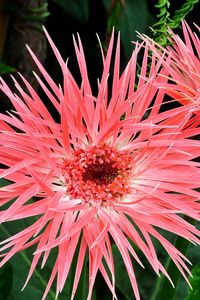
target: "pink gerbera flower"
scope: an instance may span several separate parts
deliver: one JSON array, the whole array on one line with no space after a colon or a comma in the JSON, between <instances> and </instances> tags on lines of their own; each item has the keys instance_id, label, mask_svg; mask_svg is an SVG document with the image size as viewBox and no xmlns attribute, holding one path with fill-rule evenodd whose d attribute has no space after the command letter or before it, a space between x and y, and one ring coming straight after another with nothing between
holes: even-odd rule
<instances>
[{"instance_id":1,"label":"pink gerbera flower","mask_svg":"<svg viewBox=\"0 0 200 300\"><path fill-rule=\"evenodd\" d=\"M197 25L196 27L198 34L192 31L187 23L183 20L182 25L184 41L169 28L169 41L171 45L166 48L168 49L162 49L163 51L158 51L158 47L152 47L154 43L150 44L152 49L159 59L163 56L163 52L165 53L165 58L163 64L169 73L170 79L171 81L162 85L168 95L185 105L192 105L195 111L200 111L200 40L198 35L200 29Z\"/></svg>"},{"instance_id":2,"label":"pink gerbera flower","mask_svg":"<svg viewBox=\"0 0 200 300\"><path fill-rule=\"evenodd\" d=\"M151 239L156 238L171 257L184 277L190 272L185 263L186 259L156 228L162 228L198 244L200 232L182 218L182 213L199 221L200 208L199 199L200 193L195 190L199 185L200 179L199 164L195 159L199 154L200 142L191 138L191 130L182 130L191 117L192 112L182 107L166 112L160 112L165 91L157 89L155 83L166 82L165 69L160 71L163 76L156 76L162 62L152 59L150 69L147 76L148 49L146 46L139 80L136 76L137 54L143 46L137 45L123 73L120 76L120 48L118 39L116 48L111 92L107 92L114 36L112 35L107 54L103 59L103 71L101 79L98 83L98 94L94 96L91 89L82 45L78 36L78 43L74 40L75 49L82 80L81 87L77 85L68 68L47 32L46 34L63 72L63 89L56 84L30 49L28 49L46 81L46 86L39 76L35 75L43 90L60 116L60 121L56 122L37 94L21 74L21 77L29 93L24 91L14 78L19 95L12 92L5 82L1 79L0 89L9 97L16 111L8 114L1 114L0 129L0 161L2 165L0 172L1 177L10 180L10 184L0 189L0 222L6 222L38 215L37 220L30 226L1 242L2 260L0 266L4 264L16 253L35 244L37 245L28 277L27 283L43 254L42 266L44 266L52 249L57 246L59 252L43 298L45 298L57 275L57 293L61 292L67 278L77 245L79 250L71 300L74 298L87 252L89 264L89 287L88 300L91 298L97 272L101 272L113 295L113 299L117 299L115 288L114 258L112 252L112 243L116 244L126 267L136 299L140 299L137 283L131 257L144 267L130 241L131 240L145 254L156 274L162 272L170 278L158 258ZM30 197L35 197L37 201L30 203ZM134 87L137 80L137 91Z\"/></svg>"}]
</instances>

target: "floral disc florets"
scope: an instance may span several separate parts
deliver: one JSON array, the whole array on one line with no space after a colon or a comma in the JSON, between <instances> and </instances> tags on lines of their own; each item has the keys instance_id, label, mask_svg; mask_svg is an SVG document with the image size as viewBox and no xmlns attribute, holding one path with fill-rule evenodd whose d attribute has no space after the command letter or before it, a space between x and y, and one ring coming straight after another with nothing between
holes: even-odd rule
<instances>
[{"instance_id":1,"label":"floral disc florets","mask_svg":"<svg viewBox=\"0 0 200 300\"><path fill-rule=\"evenodd\" d=\"M130 188L128 184L128 180L132 172L132 166L133 162L132 155L124 151L119 151L114 148L104 144L104 145L90 147L85 150L81 149L75 150L72 158L64 161L63 172L67 186L67 193L73 198L79 198L85 201L96 201L104 203L112 201L119 201L130 192Z\"/></svg>"}]
</instances>

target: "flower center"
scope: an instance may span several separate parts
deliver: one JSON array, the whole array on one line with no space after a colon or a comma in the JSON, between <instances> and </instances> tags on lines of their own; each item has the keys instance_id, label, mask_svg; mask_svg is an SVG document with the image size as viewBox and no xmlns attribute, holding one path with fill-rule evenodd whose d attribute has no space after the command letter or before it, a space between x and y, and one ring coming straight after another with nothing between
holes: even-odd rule
<instances>
[{"instance_id":1,"label":"flower center","mask_svg":"<svg viewBox=\"0 0 200 300\"><path fill-rule=\"evenodd\" d=\"M130 190L128 183L128 180L131 174L132 166L132 155L131 155L125 151L119 151L114 148L104 144L99 146L92 146L85 150L81 149L74 151L73 158L64 160L63 169L63 174L66 182L67 192L71 198L79 198L85 201L99 201L104 203L107 201L120 201Z\"/></svg>"},{"instance_id":2,"label":"flower center","mask_svg":"<svg viewBox=\"0 0 200 300\"><path fill-rule=\"evenodd\" d=\"M99 185L107 185L110 183L112 183L115 178L118 174L118 170L117 167L113 167L113 163L101 162L103 163L97 162L93 163L95 164L88 165L84 172L82 177L84 181L92 181Z\"/></svg>"}]
</instances>

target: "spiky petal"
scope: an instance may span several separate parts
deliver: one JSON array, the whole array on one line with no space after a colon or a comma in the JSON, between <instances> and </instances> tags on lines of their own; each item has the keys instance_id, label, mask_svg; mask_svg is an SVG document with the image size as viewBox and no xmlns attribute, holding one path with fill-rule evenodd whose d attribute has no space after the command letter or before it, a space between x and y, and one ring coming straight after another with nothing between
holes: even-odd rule
<instances>
[{"instance_id":1,"label":"spiky petal","mask_svg":"<svg viewBox=\"0 0 200 300\"><path fill-rule=\"evenodd\" d=\"M45 32L63 73L63 87L56 84L31 50L29 51L43 76L46 84L36 75L37 80L53 107L59 114L61 121L55 121L41 99L22 75L20 75L28 93L22 89L18 82L14 79L18 94L13 93L1 78L0 89L7 95L15 108L16 113L0 114L0 161L3 167L0 171L0 176L11 181L9 185L0 189L0 223L36 216L37 220L30 226L1 242L2 259L0 266L6 263L14 254L35 244L37 246L27 280L28 282L41 257L44 266L52 249L57 246L58 254L43 299L45 299L54 280L57 276L57 294L62 291L69 272L76 249L78 249L77 263L71 300L74 299L87 251L89 264L89 290L87 300L91 299L97 271L101 272L115 299L117 299L115 288L114 258L112 252L111 238L117 246L124 262L132 285L136 300L140 299L132 258L144 267L129 239L144 253L157 275L162 272L171 280L158 258L152 242L152 237L158 240L187 280L186 274L190 272L184 261L188 261L156 228L161 228L181 236L199 245L200 232L181 217L184 214L199 221L200 215L199 193L195 190L199 185L200 180L199 163L195 160L199 153L200 141L192 139L194 132L184 127L191 119L192 111L183 107L161 112L165 91L156 89L158 85L167 81L167 71L161 67L162 59L157 62L154 55L148 70L148 46L145 50L139 80L136 75L137 56L143 45L137 45L124 71L120 74L120 48L118 39L115 53L113 49L114 33L111 38L107 53L103 60L103 72L98 84L98 92L96 96L92 94L83 48L79 36L77 42L74 38L75 49L82 80L80 87L76 83L66 64L47 32ZM115 54L112 93L109 93L108 81L112 54ZM194 128L195 132L199 132L199 128ZM30 203L32 197L37 200ZM163 75L158 77L158 71Z\"/></svg>"}]
</instances>

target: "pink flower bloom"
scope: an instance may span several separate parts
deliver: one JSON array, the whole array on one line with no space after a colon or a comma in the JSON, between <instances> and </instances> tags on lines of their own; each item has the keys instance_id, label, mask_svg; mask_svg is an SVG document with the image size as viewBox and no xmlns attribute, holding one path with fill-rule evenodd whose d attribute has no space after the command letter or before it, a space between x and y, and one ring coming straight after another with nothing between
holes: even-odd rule
<instances>
[{"instance_id":1,"label":"pink flower bloom","mask_svg":"<svg viewBox=\"0 0 200 300\"><path fill-rule=\"evenodd\" d=\"M165 51L165 58L163 64L168 72L172 82L161 85L170 96L174 99L185 105L192 106L195 111L200 112L200 40L198 35L192 31L187 23L183 21L182 26L183 31L184 41L177 35L173 31L169 29L169 42L172 44L165 49L161 52L155 47L151 47L156 54L159 59L161 58ZM196 26L197 30L199 34L200 27Z\"/></svg>"},{"instance_id":2,"label":"pink flower bloom","mask_svg":"<svg viewBox=\"0 0 200 300\"><path fill-rule=\"evenodd\" d=\"M173 94L173 98L174 97L184 104L192 103L196 110L200 110L200 40L198 36L193 32L191 30L187 23L183 21L182 25L185 42L182 41L180 37L176 35L170 30L171 36L170 40L172 44L168 49L169 53L171 53L171 58L172 62L169 69L171 78L175 82L177 86L173 89L177 90L177 94ZM198 32L199 30L198 26L197 28Z\"/></svg>"},{"instance_id":3,"label":"pink flower bloom","mask_svg":"<svg viewBox=\"0 0 200 300\"><path fill-rule=\"evenodd\" d=\"M166 91L157 90L155 83L166 82L166 76L156 76L162 62L152 58L151 67L147 76L148 49L146 46L139 79L136 78L137 55L142 46L138 44L123 72L120 76L120 48L118 39L116 48L111 92L107 93L114 35L112 35L106 57L103 56L103 71L101 79L98 83L98 94L94 96L91 89L82 45L78 36L78 43L74 40L75 49L82 80L80 88L76 83L68 68L47 32L48 39L60 65L63 73L63 89L55 83L31 50L29 50L45 80L46 84L35 74L43 90L60 116L60 121L56 122L37 94L21 74L21 77L29 93L24 91L14 78L19 95L12 92L5 82L1 79L0 89L9 97L16 110L16 113L0 114L0 161L3 166L0 171L1 177L12 181L9 185L0 189L0 223L35 216L39 216L31 226L1 242L2 259L0 266L6 263L14 254L35 244L37 245L26 284L42 256L42 266L44 266L52 249L58 247L58 255L43 298L44 300L57 275L57 294L63 290L78 243L80 244L71 300L74 299L87 251L89 259L89 287L88 300L91 298L97 272L101 272L113 295L113 299L117 299L115 287L114 258L112 252L112 241L116 244L126 267L136 299L140 299L137 283L131 257L144 267L131 244L130 239L142 251L157 274L162 272L170 279L170 275L165 270L158 258L152 242L152 237L158 240L177 266L186 280L190 271L185 263L186 259L156 228L161 228L181 236L199 245L200 232L181 217L182 213L199 221L200 208L199 199L200 193L195 190L199 185L200 179L199 164L195 159L199 154L200 142L191 138L195 132L199 134L199 127L192 130L182 130L191 117L191 112L182 107L166 112L159 112ZM3 207L13 199L8 209ZM32 196L39 200L30 203ZM133 89L137 80L138 85L137 90ZM165 75L164 68L160 73Z\"/></svg>"}]
</instances>

